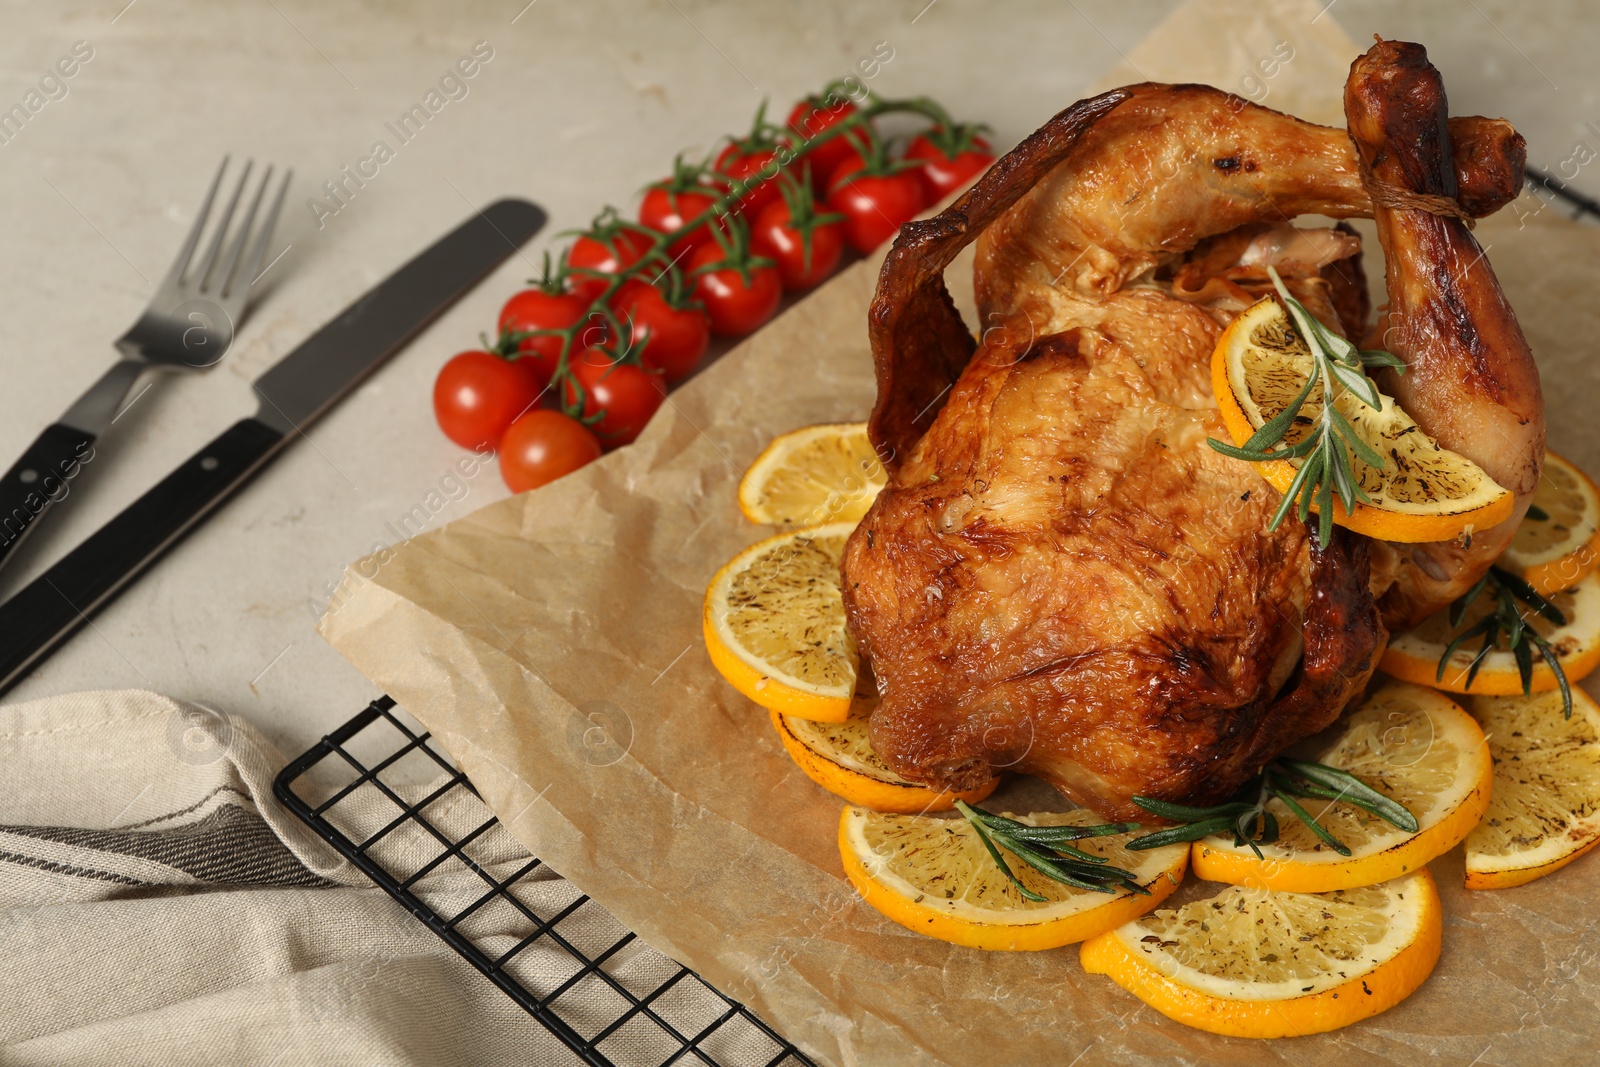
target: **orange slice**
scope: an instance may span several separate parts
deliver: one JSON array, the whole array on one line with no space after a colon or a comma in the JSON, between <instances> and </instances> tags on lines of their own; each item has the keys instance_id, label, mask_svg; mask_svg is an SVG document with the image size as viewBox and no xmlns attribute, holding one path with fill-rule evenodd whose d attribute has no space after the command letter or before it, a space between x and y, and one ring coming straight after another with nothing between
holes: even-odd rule
<instances>
[{"instance_id":1,"label":"orange slice","mask_svg":"<svg viewBox=\"0 0 1600 1067\"><path fill-rule=\"evenodd\" d=\"M1434 614L1413 629L1392 637L1379 668L1397 678L1458 693L1493 695L1522 694L1522 684L1515 658L1502 639L1500 646L1486 656L1469 690L1466 685L1471 662L1482 645L1476 639L1467 641L1452 656L1442 677L1437 674L1439 659L1453 636L1474 623L1493 606L1491 597L1481 595L1468 610L1460 627L1451 627L1446 609ZM1592 573L1572 589L1549 596L1550 601L1563 612L1568 624L1559 627L1530 612L1524 621L1549 642L1570 683L1574 685L1600 665L1600 574ZM1557 678L1540 656L1535 655L1531 687L1534 693L1557 690Z\"/></svg>"},{"instance_id":2,"label":"orange slice","mask_svg":"<svg viewBox=\"0 0 1600 1067\"><path fill-rule=\"evenodd\" d=\"M707 589L703 615L703 632L712 663L732 686L762 707L803 718L841 723L848 717L857 677L857 651L846 627L839 575L842 550L856 523L848 522L780 534L748 547L716 573Z\"/></svg>"},{"instance_id":3,"label":"orange slice","mask_svg":"<svg viewBox=\"0 0 1600 1067\"><path fill-rule=\"evenodd\" d=\"M1473 462L1436 444L1390 397L1381 395L1382 409L1374 409L1340 385L1333 398L1336 409L1348 419L1361 439L1388 462L1378 469L1351 455L1355 480L1371 501L1348 513L1335 496L1335 523L1376 539L1399 542L1448 541L1467 531L1489 528L1509 518L1514 508L1514 497ZM1282 305L1269 296L1242 312L1220 337L1212 359L1213 387L1225 424L1235 444L1241 446L1266 422L1283 411L1301 391L1313 366L1311 353L1294 329ZM1261 475L1281 493L1287 492L1302 459L1256 463ZM1301 407L1301 419L1311 420L1290 430L1283 443L1294 444L1301 440L1322 411L1324 382L1318 383Z\"/></svg>"},{"instance_id":4,"label":"orange slice","mask_svg":"<svg viewBox=\"0 0 1600 1067\"><path fill-rule=\"evenodd\" d=\"M751 522L776 525L806 526L843 521L859 521L866 513L886 481L886 473L867 436L865 423L837 423L805 427L776 437L745 473L739 485L738 498L741 511Z\"/></svg>"},{"instance_id":5,"label":"orange slice","mask_svg":"<svg viewBox=\"0 0 1600 1067\"><path fill-rule=\"evenodd\" d=\"M1490 802L1494 774L1488 745L1474 717L1443 695L1408 683L1389 683L1328 730L1292 748L1288 755L1345 770L1408 809L1420 823L1417 833L1405 831L1355 806L1306 797L1298 802L1353 853L1346 858L1322 841L1276 798L1265 805L1277 820L1281 833L1276 843L1259 845L1262 856L1228 836L1210 836L1194 843L1191 864L1196 875L1206 880L1292 892L1315 893L1378 884L1417 869L1456 846L1478 824Z\"/></svg>"},{"instance_id":6,"label":"orange slice","mask_svg":"<svg viewBox=\"0 0 1600 1067\"><path fill-rule=\"evenodd\" d=\"M1600 844L1600 708L1584 690L1573 688L1573 716L1565 718L1559 693L1473 698L1469 709L1484 728L1495 763L1494 795L1483 821L1466 837L1466 888L1495 889L1525 884L1560 869Z\"/></svg>"},{"instance_id":7,"label":"orange slice","mask_svg":"<svg viewBox=\"0 0 1600 1067\"><path fill-rule=\"evenodd\" d=\"M1496 564L1523 577L1534 589L1546 597L1575 585L1600 565L1600 488L1582 471L1555 452L1546 452L1542 476L1529 513L1520 523L1510 544Z\"/></svg>"},{"instance_id":8,"label":"orange slice","mask_svg":"<svg viewBox=\"0 0 1600 1067\"><path fill-rule=\"evenodd\" d=\"M1115 895L1071 887L1049 879L1002 851L1019 878L1033 892L1046 898L1043 903L1026 900L1001 872L966 819L918 815L882 814L847 806L840 819L839 844L846 875L868 903L886 917L915 932L960 945L987 950L1043 950L1083 940L1120 925L1157 906L1181 883L1189 854L1183 843L1135 853L1122 847L1135 833L1074 841L1074 848L1106 857L1109 863L1132 872L1149 895L1121 892ZM1104 821L1089 811L1007 816L1032 825L1089 825Z\"/></svg>"},{"instance_id":9,"label":"orange slice","mask_svg":"<svg viewBox=\"0 0 1600 1067\"><path fill-rule=\"evenodd\" d=\"M1162 1014L1192 1027L1229 1036L1259 1038L1295 1036L1334 1030L1389 1009L1414 992L1434 969L1441 949L1442 914L1436 885L1426 868L1380 885L1313 895L1234 887L1174 909L1160 909L1083 943L1079 956L1086 971L1105 974Z\"/></svg>"},{"instance_id":10,"label":"orange slice","mask_svg":"<svg viewBox=\"0 0 1600 1067\"><path fill-rule=\"evenodd\" d=\"M998 788L999 777L976 789L958 793L938 790L904 779L893 772L873 751L868 734L869 715L877 703L876 695L857 693L848 719L839 723L818 722L770 711L771 721L789 755L811 780L847 802L879 812L900 813L924 813L950 810L958 799L977 804Z\"/></svg>"}]
</instances>

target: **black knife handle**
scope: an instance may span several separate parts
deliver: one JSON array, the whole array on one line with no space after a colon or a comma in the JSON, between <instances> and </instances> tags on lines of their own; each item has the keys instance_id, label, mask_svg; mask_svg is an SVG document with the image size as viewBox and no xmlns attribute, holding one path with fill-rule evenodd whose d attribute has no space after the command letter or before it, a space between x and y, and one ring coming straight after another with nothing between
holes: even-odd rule
<instances>
[{"instance_id":1,"label":"black knife handle","mask_svg":"<svg viewBox=\"0 0 1600 1067\"><path fill-rule=\"evenodd\" d=\"M62 423L56 423L46 428L0 480L0 567L17 547L49 505L67 496L70 481L78 474L83 464L93 458L93 445L96 435Z\"/></svg>"},{"instance_id":2,"label":"black knife handle","mask_svg":"<svg viewBox=\"0 0 1600 1067\"><path fill-rule=\"evenodd\" d=\"M240 421L200 450L48 570L0 606L0 692L7 690L41 659L72 634L135 577L184 536L202 518L242 484L283 444L285 434L253 418Z\"/></svg>"}]
</instances>

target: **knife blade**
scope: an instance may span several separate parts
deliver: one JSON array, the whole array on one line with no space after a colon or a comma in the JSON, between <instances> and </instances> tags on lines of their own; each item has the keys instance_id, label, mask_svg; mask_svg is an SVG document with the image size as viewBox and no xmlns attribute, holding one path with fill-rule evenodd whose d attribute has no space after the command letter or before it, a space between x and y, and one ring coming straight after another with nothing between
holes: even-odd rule
<instances>
[{"instance_id":1,"label":"knife blade","mask_svg":"<svg viewBox=\"0 0 1600 1067\"><path fill-rule=\"evenodd\" d=\"M0 693L7 691L275 457L291 441L543 227L546 213L526 200L503 199L482 210L390 275L257 378L252 386L259 400L257 415L235 423L0 607Z\"/></svg>"}]
</instances>

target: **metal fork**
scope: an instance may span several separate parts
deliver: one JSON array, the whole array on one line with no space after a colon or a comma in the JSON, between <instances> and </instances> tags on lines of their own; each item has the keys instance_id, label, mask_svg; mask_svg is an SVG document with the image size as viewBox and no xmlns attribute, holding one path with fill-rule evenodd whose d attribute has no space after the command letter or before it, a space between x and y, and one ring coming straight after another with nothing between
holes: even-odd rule
<instances>
[{"instance_id":1,"label":"metal fork","mask_svg":"<svg viewBox=\"0 0 1600 1067\"><path fill-rule=\"evenodd\" d=\"M37 523L43 512L67 495L71 481L94 455L93 443L118 415L124 401L147 371L198 371L217 364L228 349L256 281L292 175L286 172L248 255L244 249L274 172L268 166L225 253L222 248L254 163L247 161L199 261L194 257L230 160L225 156L211 184L203 204L178 256L143 314L115 344L123 357L77 400L57 422L45 429L0 481L0 567Z\"/></svg>"}]
</instances>

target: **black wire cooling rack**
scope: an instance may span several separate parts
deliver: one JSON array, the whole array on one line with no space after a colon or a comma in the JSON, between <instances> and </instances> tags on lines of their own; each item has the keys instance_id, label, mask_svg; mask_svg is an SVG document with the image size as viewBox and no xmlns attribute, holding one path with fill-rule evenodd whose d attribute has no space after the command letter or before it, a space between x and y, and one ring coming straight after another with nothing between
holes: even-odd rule
<instances>
[{"instance_id":1,"label":"black wire cooling rack","mask_svg":"<svg viewBox=\"0 0 1600 1067\"><path fill-rule=\"evenodd\" d=\"M500 821L491 815L465 834L449 834L424 812L456 788L475 789L424 731L406 724L392 698L384 695L283 769L274 782L274 793L285 806L563 1042L582 1062L598 1067L619 1067L612 1057L624 1053L628 1064L696 1062L718 1066L720 1050L738 1047L741 1060L771 1067L814 1064L745 1007L721 995L686 967L674 964L646 992L607 969L637 938L629 931L598 950L562 933L562 924L590 902L580 893L554 907L537 908L510 891L538 876L543 863L533 857L507 877L497 878L478 864L467 849L493 831ZM415 890L418 882L454 859L483 879L483 892L468 904L442 915ZM536 994L516 974L512 964L522 952L540 941L567 956L576 968L549 991ZM498 901L518 910L527 932L503 952L470 935L468 921ZM438 842L437 854L405 874L375 857L375 848L404 828ZM360 832L334 824L333 808L365 792L375 791L398 809L389 821ZM408 803L381 775L420 753L447 776L425 795ZM616 1017L596 1028L578 1018L576 990L599 981L618 997ZM324 799L309 803L293 787L316 770ZM351 750L387 752L368 765ZM705 1003L721 1006L706 1013Z\"/></svg>"},{"instance_id":2,"label":"black wire cooling rack","mask_svg":"<svg viewBox=\"0 0 1600 1067\"><path fill-rule=\"evenodd\" d=\"M1526 189L1538 197L1541 189L1558 199L1565 201L1573 219L1586 219L1591 222L1600 221L1600 201L1572 189L1560 178L1543 169L1532 167L1527 169Z\"/></svg>"}]
</instances>

